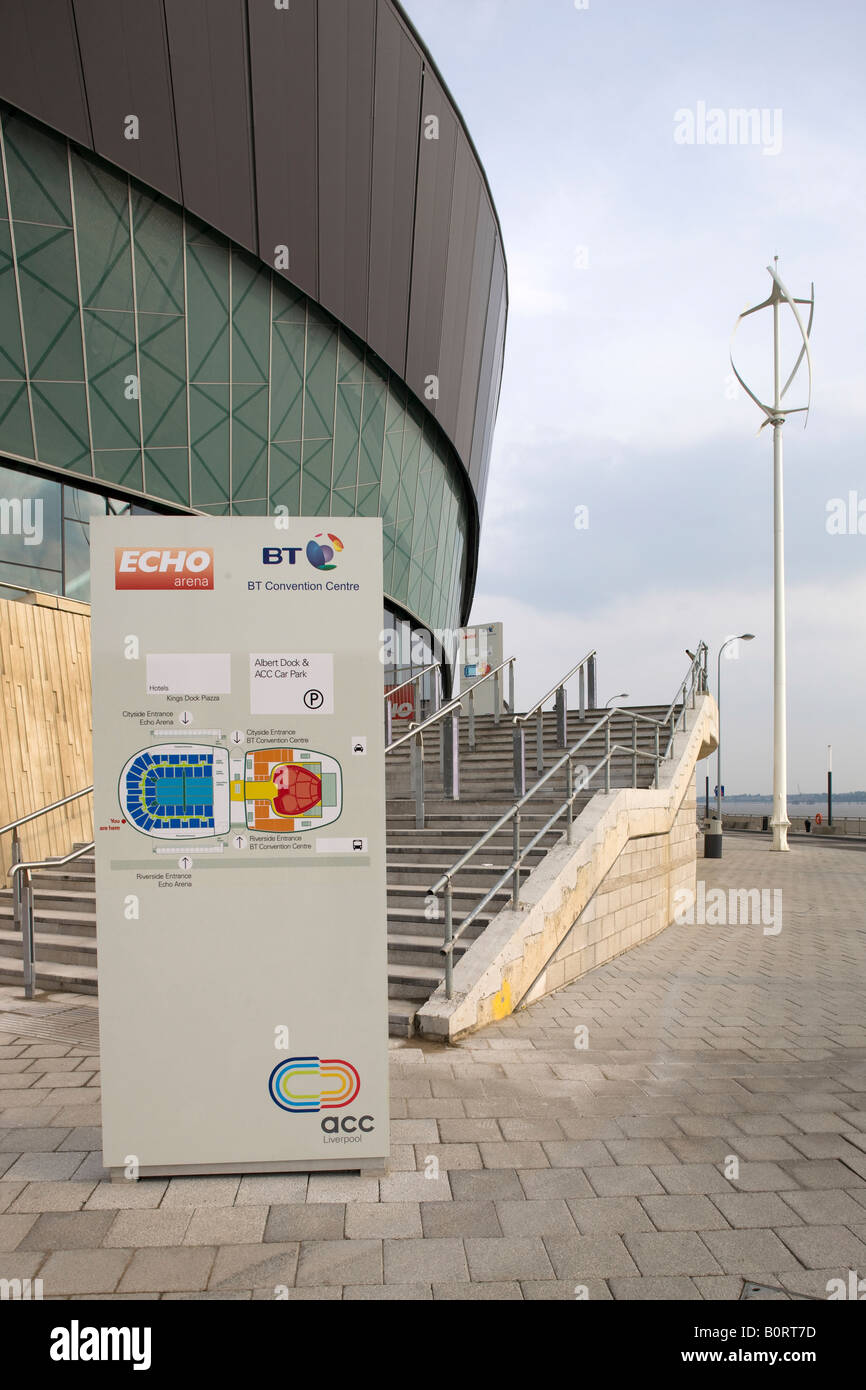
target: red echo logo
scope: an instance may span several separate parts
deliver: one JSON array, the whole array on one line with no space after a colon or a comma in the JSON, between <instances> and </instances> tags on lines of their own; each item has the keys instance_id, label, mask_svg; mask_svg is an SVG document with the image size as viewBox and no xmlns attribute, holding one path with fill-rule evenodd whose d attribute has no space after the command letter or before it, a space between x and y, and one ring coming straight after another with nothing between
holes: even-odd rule
<instances>
[{"instance_id":1,"label":"red echo logo","mask_svg":"<svg viewBox=\"0 0 866 1390\"><path fill-rule=\"evenodd\" d=\"M209 548L188 549L137 549L115 548L115 590L122 590L212 590L214 586L214 569L213 550Z\"/></svg>"}]
</instances>

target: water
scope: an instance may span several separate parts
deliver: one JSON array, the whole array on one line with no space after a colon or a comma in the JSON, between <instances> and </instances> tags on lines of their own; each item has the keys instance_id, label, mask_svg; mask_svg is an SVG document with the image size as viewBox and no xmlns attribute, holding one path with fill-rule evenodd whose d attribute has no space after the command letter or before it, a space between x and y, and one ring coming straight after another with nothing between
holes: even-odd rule
<instances>
[{"instance_id":1,"label":"water","mask_svg":"<svg viewBox=\"0 0 866 1390\"><path fill-rule=\"evenodd\" d=\"M734 815L770 815L772 811L772 797L749 800L744 800L726 796L723 800L723 812ZM808 816L814 818L816 813L820 813L826 821L827 811L827 799L825 794L798 801L788 798L788 816L801 818ZM853 818L866 818L866 800L844 801L835 796L832 803L834 819ZM699 809L703 810L705 802L704 795L699 795ZM711 814L716 803L711 790L710 801Z\"/></svg>"}]
</instances>

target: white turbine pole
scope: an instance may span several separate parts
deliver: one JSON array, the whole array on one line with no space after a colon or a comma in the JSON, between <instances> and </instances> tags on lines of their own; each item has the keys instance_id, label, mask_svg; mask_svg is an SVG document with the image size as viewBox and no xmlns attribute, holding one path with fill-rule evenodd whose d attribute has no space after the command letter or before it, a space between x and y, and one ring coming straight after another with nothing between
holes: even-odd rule
<instances>
[{"instance_id":1,"label":"white turbine pole","mask_svg":"<svg viewBox=\"0 0 866 1390\"><path fill-rule=\"evenodd\" d=\"M774 408L773 431L774 461L774 754L773 813L771 822L773 851L788 851L787 774L786 697L786 624L785 601L783 464L782 431L785 416L781 414L781 358L780 301L776 296L773 303L774 349ZM774 264L778 270L778 257L774 257Z\"/></svg>"},{"instance_id":2,"label":"white turbine pole","mask_svg":"<svg viewBox=\"0 0 866 1390\"><path fill-rule=\"evenodd\" d=\"M735 376L745 391L765 415L764 424L771 423L773 427L774 489L773 512L774 559L774 717L772 851L788 851L787 778L786 696L786 642L782 426L789 413L805 412L807 419L811 396L812 369L809 339L814 313L814 284L809 299L793 298L779 279L777 256L772 267L767 267L772 279L772 291L766 300L742 313L738 321L769 306L773 308L774 356L774 393L772 406L762 402L741 377L731 355L731 363ZM780 314L783 303L790 307L802 340L802 346L787 381L782 384ZM806 406L793 408L784 405L783 400L796 375L804 356L808 366L809 388ZM804 326L797 308L797 304L808 304L810 308L808 325Z\"/></svg>"}]
</instances>

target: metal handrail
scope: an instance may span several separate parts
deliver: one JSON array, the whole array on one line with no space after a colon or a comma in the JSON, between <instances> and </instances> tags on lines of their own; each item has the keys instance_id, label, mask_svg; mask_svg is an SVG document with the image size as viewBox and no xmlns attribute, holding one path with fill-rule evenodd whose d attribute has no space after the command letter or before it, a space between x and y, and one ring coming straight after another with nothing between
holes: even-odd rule
<instances>
[{"instance_id":1,"label":"metal handrail","mask_svg":"<svg viewBox=\"0 0 866 1390\"><path fill-rule=\"evenodd\" d=\"M633 736L631 746L610 743L612 722L617 715L631 711L610 710L587 731L494 825L439 878L429 891L434 900L443 886L445 890L445 923L442 953L445 957L445 985L447 998L453 998L453 955L455 943L511 877L512 883L512 909L519 907L520 872L525 859L563 814L568 813L566 844L572 844L574 802L601 770L605 771L605 793L610 791L610 769L614 754L622 752L632 755L633 783L637 785L637 760L641 757L653 759L656 766L654 785L658 788L661 763L671 755L674 738L680 723L686 731L688 698L691 693L693 709L696 693L706 693L706 643L700 642L689 670L663 720L654 720L651 716L633 715ZM493 836L510 822L514 825L512 862L478 904L461 922L455 933L453 922L453 878ZM567 798L521 850L520 843L520 819L522 809L563 766L567 767ZM583 769L575 787L573 759L580 748L604 727L606 752L592 770ZM637 747L637 719L655 725L655 750L651 753ZM665 754L660 753L661 730L669 731ZM683 699L677 713L679 695Z\"/></svg>"},{"instance_id":2,"label":"metal handrail","mask_svg":"<svg viewBox=\"0 0 866 1390\"><path fill-rule=\"evenodd\" d=\"M93 784L57 801L43 807L36 811L0 827L0 835L17 828L88 794L93 791Z\"/></svg>"},{"instance_id":3,"label":"metal handrail","mask_svg":"<svg viewBox=\"0 0 866 1390\"><path fill-rule=\"evenodd\" d=\"M386 701L394 694L394 690L399 689L404 685L415 683L434 670L441 670L441 663L436 661L414 674L407 676L407 678L391 689L383 692L383 697ZM395 666L395 670L400 669Z\"/></svg>"},{"instance_id":4,"label":"metal handrail","mask_svg":"<svg viewBox=\"0 0 866 1390\"><path fill-rule=\"evenodd\" d=\"M597 657L597 653L594 648L564 676L529 710L525 714L515 717L514 722L526 722L554 695L582 668L590 661Z\"/></svg>"},{"instance_id":5,"label":"metal handrail","mask_svg":"<svg viewBox=\"0 0 866 1390\"><path fill-rule=\"evenodd\" d=\"M82 856L95 848L95 842L91 841L62 857L50 856L40 860L32 861L20 861L13 865L8 872L7 877L13 878L18 873L24 871L30 872L35 869L61 866Z\"/></svg>"},{"instance_id":6,"label":"metal handrail","mask_svg":"<svg viewBox=\"0 0 866 1390\"><path fill-rule=\"evenodd\" d=\"M423 740L425 731L440 725L440 766L443 782L443 791L446 799L459 800L459 738L457 730L457 720L465 700L469 702L469 751L475 751L475 720L474 703L475 691L491 679L495 687L494 722L499 725L501 713L501 671L509 667L509 701L513 710L515 657L509 657L419 724L412 724L407 732L385 746L386 756L411 740L410 763L411 792L415 803L416 828L424 830L426 821L424 794L424 775Z\"/></svg>"},{"instance_id":7,"label":"metal handrail","mask_svg":"<svg viewBox=\"0 0 866 1390\"><path fill-rule=\"evenodd\" d=\"M0 835L12 831L12 864L6 875L12 881L13 899L13 922L15 929L22 932L22 942L25 998L33 998L35 974L33 907L31 869L66 863L93 848L93 842L81 849L77 850L62 858L50 858L38 861L21 861L20 827L38 819L93 792L93 784L76 792L49 804L0 828Z\"/></svg>"},{"instance_id":8,"label":"metal handrail","mask_svg":"<svg viewBox=\"0 0 866 1390\"><path fill-rule=\"evenodd\" d=\"M392 688L383 692L385 725L385 745L387 750L392 741L392 732L393 712L392 697L395 691L411 684L418 690L418 683L426 676L435 671L442 672L442 666L439 661L435 661L429 665ZM434 712L439 709L438 696L438 687L434 684ZM394 667L395 671L400 668Z\"/></svg>"},{"instance_id":9,"label":"metal handrail","mask_svg":"<svg viewBox=\"0 0 866 1390\"><path fill-rule=\"evenodd\" d=\"M516 658L510 657L478 680L431 715L419 725L413 725L410 731L389 745L385 750L386 755L408 740L444 718L448 713L453 711L469 697L471 702L474 698L474 692L487 681L497 676L507 666L513 668Z\"/></svg>"},{"instance_id":10,"label":"metal handrail","mask_svg":"<svg viewBox=\"0 0 866 1390\"><path fill-rule=\"evenodd\" d=\"M534 705L525 714L513 716L514 731L513 744L514 778L513 789L516 795L522 795L525 791L525 726L534 716L536 720L536 771L539 776L544 770L543 736L544 727L543 706L551 697L555 697L557 744L561 747L567 747L567 717L566 684L575 674L579 672L579 716L581 720L586 716L586 685L588 685L589 707L594 707L596 691L596 651L594 648L564 676Z\"/></svg>"},{"instance_id":11,"label":"metal handrail","mask_svg":"<svg viewBox=\"0 0 866 1390\"><path fill-rule=\"evenodd\" d=\"M21 930L24 985L24 994L27 999L33 999L35 988L35 942L32 879L32 870L48 867L58 867L78 858L95 848L92 841L62 857L50 857L34 861L15 861L8 874L13 884L13 918L16 930ZM19 885L17 877L20 873L23 877Z\"/></svg>"}]
</instances>

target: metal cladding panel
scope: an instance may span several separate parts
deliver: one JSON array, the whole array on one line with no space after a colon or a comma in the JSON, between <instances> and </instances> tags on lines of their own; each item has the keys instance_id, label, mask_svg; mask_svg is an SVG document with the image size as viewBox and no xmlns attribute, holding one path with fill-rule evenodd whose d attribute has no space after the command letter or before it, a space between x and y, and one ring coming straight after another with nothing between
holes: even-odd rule
<instances>
[{"instance_id":1,"label":"metal cladding panel","mask_svg":"<svg viewBox=\"0 0 866 1390\"><path fill-rule=\"evenodd\" d=\"M95 148L108 159L176 201L182 200L164 14L162 0L74 0L75 12ZM139 119L138 139L125 138L125 120L132 114Z\"/></svg>"},{"instance_id":2,"label":"metal cladding panel","mask_svg":"<svg viewBox=\"0 0 866 1390\"><path fill-rule=\"evenodd\" d=\"M430 408L436 404L425 395L428 376L439 376L441 370L442 328L458 127L452 108L436 78L425 69L423 84L413 262L407 354L406 382ZM438 138L429 138L436 128L429 122L434 116L438 122Z\"/></svg>"},{"instance_id":3,"label":"metal cladding panel","mask_svg":"<svg viewBox=\"0 0 866 1390\"><path fill-rule=\"evenodd\" d=\"M422 44L396 0L292 0L286 9L264 0L0 0L0 98L69 137L165 194L272 267L282 247L289 251L286 278L360 336L407 384L439 422L461 457L481 501L486 479L490 434L497 407L506 313L505 265L495 216L480 166L458 114ZM124 116L139 116L140 140L124 139ZM430 376L439 377L439 400L426 393ZM439 119L438 139L429 139L428 117Z\"/></svg>"},{"instance_id":4,"label":"metal cladding panel","mask_svg":"<svg viewBox=\"0 0 866 1390\"><path fill-rule=\"evenodd\" d=\"M31 0L2 0L0 11L0 95L6 101L86 146L91 146L92 141L71 0L44 0L38 4Z\"/></svg>"},{"instance_id":5,"label":"metal cladding panel","mask_svg":"<svg viewBox=\"0 0 866 1390\"><path fill-rule=\"evenodd\" d=\"M246 11L244 0L165 0L183 191L186 208L249 250L257 250L248 78Z\"/></svg>"},{"instance_id":6,"label":"metal cladding panel","mask_svg":"<svg viewBox=\"0 0 866 1390\"><path fill-rule=\"evenodd\" d=\"M486 489L493 426L495 422L503 362L507 304L505 291L506 281L505 263L500 241L497 237L494 255L493 272L480 374L480 384L469 473L481 510Z\"/></svg>"},{"instance_id":7,"label":"metal cladding panel","mask_svg":"<svg viewBox=\"0 0 866 1390\"><path fill-rule=\"evenodd\" d=\"M276 246L287 246L290 261L285 277L310 296L318 296L317 183L317 0L292 0L289 10L277 10L271 0L249 0L250 43L258 202L259 247L262 260L273 266Z\"/></svg>"},{"instance_id":8,"label":"metal cladding panel","mask_svg":"<svg viewBox=\"0 0 866 1390\"><path fill-rule=\"evenodd\" d=\"M374 66L376 42L376 0L320 0L318 30L319 277L319 299L322 305L363 338L366 334L370 219Z\"/></svg>"},{"instance_id":9,"label":"metal cladding panel","mask_svg":"<svg viewBox=\"0 0 866 1390\"><path fill-rule=\"evenodd\" d=\"M496 234L495 220L485 191L481 191L470 292L468 296L466 330L457 421L453 439L459 455L466 460L470 459L475 418L479 398L480 372L490 295Z\"/></svg>"},{"instance_id":10,"label":"metal cladding panel","mask_svg":"<svg viewBox=\"0 0 866 1390\"><path fill-rule=\"evenodd\" d=\"M461 384L463 376L468 312L473 270L481 190L481 180L465 135L459 130L457 140L454 183L442 319L442 350L440 356L440 396L435 404L437 419L452 440L456 433Z\"/></svg>"},{"instance_id":11,"label":"metal cladding panel","mask_svg":"<svg viewBox=\"0 0 866 1390\"><path fill-rule=\"evenodd\" d=\"M405 373L408 315L415 208L415 189L418 158L422 63L421 57L387 0L379 0L378 12L373 143L372 184L367 342L401 378Z\"/></svg>"}]
</instances>

